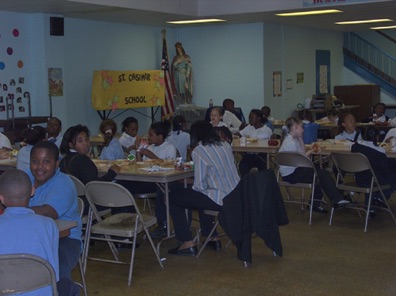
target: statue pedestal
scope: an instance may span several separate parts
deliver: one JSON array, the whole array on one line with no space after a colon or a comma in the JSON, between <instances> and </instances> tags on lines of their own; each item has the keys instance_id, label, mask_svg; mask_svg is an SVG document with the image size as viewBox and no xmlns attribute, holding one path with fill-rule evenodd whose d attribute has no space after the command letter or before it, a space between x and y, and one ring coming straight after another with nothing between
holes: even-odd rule
<instances>
[{"instance_id":1,"label":"statue pedestal","mask_svg":"<svg viewBox=\"0 0 396 296\"><path fill-rule=\"evenodd\" d=\"M176 107L175 115L180 115L184 117L187 123L187 128L189 129L192 123L193 123L199 120L204 120L208 108L196 106L192 104L182 104Z\"/></svg>"}]
</instances>

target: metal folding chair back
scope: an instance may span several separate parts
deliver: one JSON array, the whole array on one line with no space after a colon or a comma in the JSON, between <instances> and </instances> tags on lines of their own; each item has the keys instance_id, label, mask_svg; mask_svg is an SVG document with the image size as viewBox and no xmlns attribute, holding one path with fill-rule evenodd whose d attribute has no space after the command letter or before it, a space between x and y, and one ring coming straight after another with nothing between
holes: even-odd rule
<instances>
[{"instance_id":1,"label":"metal folding chair back","mask_svg":"<svg viewBox=\"0 0 396 296\"><path fill-rule=\"evenodd\" d=\"M283 180L278 169L277 180L280 186L286 187L287 197L284 201L289 203L300 204L301 206L301 210L304 210L304 206L309 206L309 225L313 224L312 223L312 212L314 196L315 186L316 181L317 183L317 175L315 167L311 159L305 155L300 153L294 152L288 152L284 151L276 153L275 160L278 166L303 167L307 168L311 168L314 172L312 182L308 183L290 183ZM294 198L292 196L289 189L290 187L301 188L301 196ZM311 189L311 195L308 200L305 198L304 189Z\"/></svg>"},{"instance_id":2,"label":"metal folding chair back","mask_svg":"<svg viewBox=\"0 0 396 296\"><path fill-rule=\"evenodd\" d=\"M84 295L85 296L87 296L87 291L85 277L85 272L83 264L86 245L85 244L86 240L84 239L82 239L82 245L83 243L82 252L80 256L78 264L79 264L79 268L81 279L81 284L79 283L77 283L83 291ZM79 213L81 218L83 217L84 207L84 201L81 199L83 198L78 197L78 201Z\"/></svg>"},{"instance_id":3,"label":"metal folding chair back","mask_svg":"<svg viewBox=\"0 0 396 296\"><path fill-rule=\"evenodd\" d=\"M58 295L56 283L56 277L55 272L50 263L41 257L29 254L11 254L7 255L0 255L0 295L13 295L26 292L34 291L50 285L52 291L52 295Z\"/></svg>"},{"instance_id":4,"label":"metal folding chair back","mask_svg":"<svg viewBox=\"0 0 396 296\"><path fill-rule=\"evenodd\" d=\"M86 184L85 193L87 199L90 205L89 219L87 225L87 239L86 243L87 249L86 255L84 259L87 260L89 249L89 241L92 239L96 240L107 241L115 259L116 260L110 260L99 258L90 258L90 259L113 263L130 264L128 280L128 286L131 283L137 235L144 231L159 264L163 269L163 265L158 252L148 232L148 228L156 224L157 221L155 217L148 215L142 215L132 195L127 189L120 185L112 182L93 181ZM113 214L105 218L100 216L96 208L97 205L114 208L115 207L121 207L134 206L135 213L130 212L124 213ZM132 245L130 262L124 262L120 261L117 254L118 252L114 246L114 242L126 243ZM94 217L98 222L93 225Z\"/></svg>"},{"instance_id":5,"label":"metal folding chair back","mask_svg":"<svg viewBox=\"0 0 396 296\"><path fill-rule=\"evenodd\" d=\"M372 196L374 192L380 192L382 200L386 207L380 209L385 210L390 213L390 214L396 224L396 219L384 195L383 190L390 188L390 185L381 185L378 181L369 161L366 156L360 153L332 152L331 156L337 169L337 176L336 185L338 189L346 191L349 193L354 192L369 194L367 205L360 205L357 203L353 203L346 208L352 208L357 210L366 212L364 232L367 232L368 223L371 207L372 209ZM355 181L347 182L344 177L345 173L355 174L364 171L369 171L371 175L371 182L365 187L359 186ZM332 225L334 213L334 206L331 211L329 225Z\"/></svg>"},{"instance_id":6,"label":"metal folding chair back","mask_svg":"<svg viewBox=\"0 0 396 296\"><path fill-rule=\"evenodd\" d=\"M77 196L79 196L80 197L85 195L85 185L79 179L74 176L69 174L68 176L71 178L76 188L77 192Z\"/></svg>"}]
</instances>

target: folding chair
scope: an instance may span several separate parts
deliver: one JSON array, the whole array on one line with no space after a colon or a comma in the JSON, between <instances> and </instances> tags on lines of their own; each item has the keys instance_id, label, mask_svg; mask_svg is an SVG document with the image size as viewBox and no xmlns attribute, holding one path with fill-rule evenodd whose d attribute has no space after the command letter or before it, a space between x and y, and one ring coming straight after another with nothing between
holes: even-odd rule
<instances>
[{"instance_id":1,"label":"folding chair","mask_svg":"<svg viewBox=\"0 0 396 296\"><path fill-rule=\"evenodd\" d=\"M366 212L364 232L367 232L368 223L370 211L372 207L372 194L378 191L381 195L382 199L387 208L378 208L389 212L395 223L396 223L395 217L384 195L383 190L390 188L390 185L380 185L369 161L366 156L360 153L350 153L332 152L331 156L337 169L337 174L336 185L338 189L349 192L355 192L363 194L369 194L367 206L354 203L346 207ZM354 181L350 182L346 182L343 176L342 172L353 174L364 171L369 171L371 174L371 181L368 187L361 187ZM332 225L332 223L334 212L334 207L332 207L329 225ZM353 201L359 201L353 199L352 195L351 197Z\"/></svg>"},{"instance_id":2,"label":"folding chair","mask_svg":"<svg viewBox=\"0 0 396 296\"><path fill-rule=\"evenodd\" d=\"M318 181L316 169L313 163L310 158L303 154L295 152L286 152L284 151L276 153L275 160L278 166L282 166L301 167L311 168L314 172L312 182L308 183L290 183L282 180L278 169L277 177L278 185L286 187L287 195L287 199L283 201L285 202L296 204L301 204L301 210L304 211L304 205L309 206L309 225L313 224L312 223L312 213L315 189L315 185ZM294 198L290 194L289 187L301 188L301 196ZM311 189L311 195L309 199L305 198L304 189ZM323 202L322 200L319 201Z\"/></svg>"},{"instance_id":3,"label":"folding chair","mask_svg":"<svg viewBox=\"0 0 396 296\"><path fill-rule=\"evenodd\" d=\"M197 253L196 258L200 258L199 257L205 248L208 243L214 239L218 238L222 236L226 235L226 233L218 234L217 236L213 236L213 234L219 224L218 217L219 212L218 211L208 210L204 210L204 214L207 215L215 217L216 221L214 224L214 225L205 241L199 250L198 255ZM229 241L226 246L226 248L228 247L231 242L232 241Z\"/></svg>"},{"instance_id":4,"label":"folding chair","mask_svg":"<svg viewBox=\"0 0 396 296\"><path fill-rule=\"evenodd\" d=\"M139 210L133 197L129 191L119 184L110 182L93 181L86 184L85 193L90 206L87 228L87 239L86 243L87 249L86 255L84 259L86 262L89 252L89 243L91 239L109 242L108 243L115 260L109 260L98 258L90 258L90 259L107 262L123 264L129 264L128 286L131 284L137 235L144 231L159 264L163 269L163 265L155 246L149 234L148 228L158 223L155 217L148 215L142 215ZM100 216L96 208L97 205L108 207L119 207L134 206L136 213L120 213L112 215L104 219ZM118 252L114 246L113 242L132 244L131 255L130 262L124 262L120 261L117 254ZM97 223L92 224L95 216Z\"/></svg>"},{"instance_id":5,"label":"folding chair","mask_svg":"<svg viewBox=\"0 0 396 296\"><path fill-rule=\"evenodd\" d=\"M13 295L37 290L49 286L52 291L51 295L58 295L57 289L55 272L51 264L41 257L29 254L12 254L8 255L0 255L0 295Z\"/></svg>"},{"instance_id":6,"label":"folding chair","mask_svg":"<svg viewBox=\"0 0 396 296\"><path fill-rule=\"evenodd\" d=\"M85 275L86 270L85 261L84 259L86 255L86 244L85 244L87 237L86 228L83 226L86 225L88 221L88 215L84 215L85 201L83 200L86 200L85 195L85 185L79 179L74 176L69 174L68 176L70 177L74 184L76 188L77 192L77 196L81 199L83 209L79 208L80 212L80 216L82 221L83 229L82 227L83 232L85 229L85 233L82 239L83 243L82 256L83 270ZM111 209L103 209L105 210L101 210L97 213L102 217L111 213ZM80 201L79 202L79 206L81 206Z\"/></svg>"},{"instance_id":7,"label":"folding chair","mask_svg":"<svg viewBox=\"0 0 396 296\"><path fill-rule=\"evenodd\" d=\"M134 194L134 198L140 199L144 200L143 211L146 211L146 205L147 203L148 210L150 215L152 215L152 207L150 201L150 199L155 199L157 195L157 192L151 192L149 193L142 193Z\"/></svg>"},{"instance_id":8,"label":"folding chair","mask_svg":"<svg viewBox=\"0 0 396 296\"><path fill-rule=\"evenodd\" d=\"M79 283L77 283L83 291L84 295L85 296L87 296L87 291L85 277L85 272L83 264L84 260L84 251L86 247L85 244L86 241L83 238L82 240L83 245L82 249L82 253L80 255L78 264L79 266L79 270L81 278L81 284ZM82 219L83 215L84 207L84 201L81 199L83 198L78 197L78 203L80 216Z\"/></svg>"}]
</instances>

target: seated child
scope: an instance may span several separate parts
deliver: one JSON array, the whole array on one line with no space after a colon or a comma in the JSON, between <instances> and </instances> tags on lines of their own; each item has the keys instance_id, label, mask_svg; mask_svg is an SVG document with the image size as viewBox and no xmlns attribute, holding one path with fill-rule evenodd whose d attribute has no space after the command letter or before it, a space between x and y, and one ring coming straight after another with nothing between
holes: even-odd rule
<instances>
[{"instance_id":1,"label":"seated child","mask_svg":"<svg viewBox=\"0 0 396 296\"><path fill-rule=\"evenodd\" d=\"M340 134L336 135L335 138L337 140L347 140L355 142L362 139L360 131L356 131L356 121L354 115L350 113L344 113L340 115L340 117L338 123Z\"/></svg>"},{"instance_id":2,"label":"seated child","mask_svg":"<svg viewBox=\"0 0 396 296\"><path fill-rule=\"evenodd\" d=\"M338 113L336 109L332 108L327 112L327 116L323 117L324 118L319 119L316 121L318 124L325 123L332 123L336 125L338 125L338 119L339 121Z\"/></svg>"},{"instance_id":3,"label":"seated child","mask_svg":"<svg viewBox=\"0 0 396 296\"><path fill-rule=\"evenodd\" d=\"M28 128L25 132L24 138L24 142L26 145L21 148L18 153L17 158L17 162L16 167L21 170L26 171L30 170L30 153L33 146L35 144L40 141L44 140L46 136L46 131L43 127L39 126L35 126L31 128Z\"/></svg>"},{"instance_id":4,"label":"seated child","mask_svg":"<svg viewBox=\"0 0 396 296\"><path fill-rule=\"evenodd\" d=\"M29 206L35 213L55 219L59 219L73 221L77 221L78 225L70 230L70 236L59 238L59 272L60 278L71 278L71 272L77 264L81 253L81 220L78 208L77 194L75 185L69 177L59 171L59 149L55 144L49 141L41 141L34 145L31 152L30 165L30 170L28 174L35 189L34 195L29 201Z\"/></svg>"},{"instance_id":5,"label":"seated child","mask_svg":"<svg viewBox=\"0 0 396 296\"><path fill-rule=\"evenodd\" d=\"M380 184L387 184L391 185L391 188L383 191L386 198L389 199L391 195L396 189L396 171L390 160L386 156L384 148L378 146L378 140L380 136L379 131L374 127L368 127L364 135L362 140L352 145L351 150L352 152L356 152L364 154L368 159L375 174ZM359 186L365 187L369 187L371 183L371 173L366 171L355 174L356 181ZM381 198L377 193L374 197L374 202Z\"/></svg>"},{"instance_id":6,"label":"seated child","mask_svg":"<svg viewBox=\"0 0 396 296\"><path fill-rule=\"evenodd\" d=\"M252 109L249 115L249 125L239 132L239 136L244 137L250 138L265 139L270 139L272 134L272 130L263 124L263 117L261 111L258 109ZM265 153L245 153L242 155L242 159L239 164L239 169L242 176L246 175L253 168L257 168L258 170L262 170L266 169L266 161L267 157Z\"/></svg>"},{"instance_id":7,"label":"seated child","mask_svg":"<svg viewBox=\"0 0 396 296\"><path fill-rule=\"evenodd\" d=\"M138 120L134 117L127 117L122 123L122 132L123 132L120 138L119 137L119 141L123 147L123 148L128 154L132 154L136 155L136 149L137 151L139 146L141 138L137 135L139 126L138 125Z\"/></svg>"},{"instance_id":8,"label":"seated child","mask_svg":"<svg viewBox=\"0 0 396 296\"><path fill-rule=\"evenodd\" d=\"M362 121L367 123L369 122L380 123L388 122L389 118L389 117L385 115L386 107L387 106L383 103L377 103L374 107L374 111L373 115L369 117Z\"/></svg>"},{"instance_id":9,"label":"seated child","mask_svg":"<svg viewBox=\"0 0 396 296\"><path fill-rule=\"evenodd\" d=\"M100 130L104 137L104 141L102 150L99 158L103 160L109 160L124 159L125 155L122 146L119 141L115 136L117 129L117 124L112 119L106 119L101 122L100 126Z\"/></svg>"},{"instance_id":10,"label":"seated child","mask_svg":"<svg viewBox=\"0 0 396 296\"><path fill-rule=\"evenodd\" d=\"M60 295L79 295L79 288L70 280L62 280L62 283L59 282L59 266L58 251L59 231L54 220L48 217L35 214L33 210L28 207L30 198L34 193L34 189L27 174L20 170L15 169L11 169L4 172L0 177L0 201L6 208L4 212L0 217L0 237L4 243L0 243L0 254L6 254L25 253L38 256L49 262L54 269L58 283L58 288ZM51 287L47 286L28 294L30 295L52 295Z\"/></svg>"},{"instance_id":11,"label":"seated child","mask_svg":"<svg viewBox=\"0 0 396 296\"><path fill-rule=\"evenodd\" d=\"M223 126L224 127L214 127L215 132L218 134L222 141L229 142L227 143L231 144L233 140L233 136L231 132L227 127Z\"/></svg>"},{"instance_id":12,"label":"seated child","mask_svg":"<svg viewBox=\"0 0 396 296\"><path fill-rule=\"evenodd\" d=\"M137 152L137 157L138 161L152 159L161 159L163 160L176 158L176 148L170 143L165 140L169 133L169 125L164 122L156 122L151 124L148 133L149 148L141 148ZM150 235L154 238L158 238L166 235L166 210L163 198L163 194L157 194L155 210L158 226ZM128 190L137 192L135 193L151 192L155 192L157 188L155 184L142 182L130 182L134 185ZM127 187L128 185L121 183Z\"/></svg>"},{"instance_id":13,"label":"seated child","mask_svg":"<svg viewBox=\"0 0 396 296\"><path fill-rule=\"evenodd\" d=\"M345 200L344 200L337 188L334 180L329 173L329 172L324 169L316 168L318 174L319 184L315 184L313 210L322 213L328 213L325 209L321 207L321 201L323 198L322 188L334 207L339 207L344 206L350 202ZM302 122L299 118L291 117L286 120L285 125L282 129L285 134L284 140L279 150L280 152L282 151L297 152L309 156L314 153L314 149L307 150L306 152L302 137L304 131ZM284 166L280 166L279 170L284 180L290 183L308 183L312 182L314 171L310 168Z\"/></svg>"},{"instance_id":14,"label":"seated child","mask_svg":"<svg viewBox=\"0 0 396 296\"><path fill-rule=\"evenodd\" d=\"M227 128L227 124L226 124L222 121L223 115L223 111L218 107L214 107L211 109L210 120L211 118L211 123L213 127L219 127L226 126Z\"/></svg>"},{"instance_id":15,"label":"seated child","mask_svg":"<svg viewBox=\"0 0 396 296\"><path fill-rule=\"evenodd\" d=\"M187 158L187 150L189 149L190 145L190 134L184 131L186 128L186 121L184 117L180 115L178 115L173 118L172 127L172 132L167 136L166 141L173 145L177 150L181 157L183 162L186 162Z\"/></svg>"},{"instance_id":16,"label":"seated child","mask_svg":"<svg viewBox=\"0 0 396 296\"><path fill-rule=\"evenodd\" d=\"M264 124L272 130L273 133L274 129L273 122L273 118L271 116L271 108L268 106L263 106L261 109L262 115L263 113L263 118L267 119L266 123Z\"/></svg>"}]
</instances>

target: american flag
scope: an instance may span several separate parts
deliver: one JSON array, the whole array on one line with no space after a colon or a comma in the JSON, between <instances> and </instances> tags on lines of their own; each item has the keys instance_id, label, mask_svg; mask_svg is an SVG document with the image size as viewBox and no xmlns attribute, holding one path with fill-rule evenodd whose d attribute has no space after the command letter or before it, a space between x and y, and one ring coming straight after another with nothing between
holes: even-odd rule
<instances>
[{"instance_id":1,"label":"american flag","mask_svg":"<svg viewBox=\"0 0 396 296\"><path fill-rule=\"evenodd\" d=\"M165 86L165 103L163 107L162 108L162 119L167 119L173 115L174 111L174 105L173 94L169 69L169 63L168 59L167 46L165 32L163 32L163 38L162 57L162 61L161 68L164 72Z\"/></svg>"}]
</instances>

